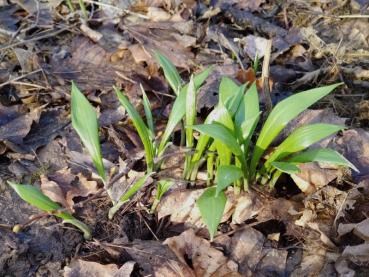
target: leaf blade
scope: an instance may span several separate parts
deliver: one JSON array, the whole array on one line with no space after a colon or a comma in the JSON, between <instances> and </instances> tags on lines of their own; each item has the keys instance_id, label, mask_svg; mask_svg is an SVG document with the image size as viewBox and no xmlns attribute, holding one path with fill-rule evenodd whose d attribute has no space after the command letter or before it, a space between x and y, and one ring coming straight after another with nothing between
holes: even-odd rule
<instances>
[{"instance_id":1,"label":"leaf blade","mask_svg":"<svg viewBox=\"0 0 369 277\"><path fill-rule=\"evenodd\" d=\"M92 159L97 171L101 178L105 181L106 177L105 171L102 159L101 148L99 138L98 127L98 123L96 113L94 109L87 99L77 87L74 82L72 82L71 97L72 123L73 128L75 129L81 140L84 145L88 151Z\"/></svg>"},{"instance_id":2,"label":"leaf blade","mask_svg":"<svg viewBox=\"0 0 369 277\"><path fill-rule=\"evenodd\" d=\"M154 150L152 142L150 138L150 134L149 130L141 117L137 111L129 101L128 99L118 88L114 87L115 91L120 102L123 105L131 119L139 135L145 149L147 166L149 172L153 171L154 165Z\"/></svg>"},{"instance_id":3,"label":"leaf blade","mask_svg":"<svg viewBox=\"0 0 369 277\"><path fill-rule=\"evenodd\" d=\"M210 188L206 189L197 201L197 207L198 205L203 220L208 229L210 236L211 241L212 241L217 230L219 224L223 215L224 210L227 199L224 192L220 192L217 197L215 196L216 190L215 186Z\"/></svg>"},{"instance_id":4,"label":"leaf blade","mask_svg":"<svg viewBox=\"0 0 369 277\"><path fill-rule=\"evenodd\" d=\"M216 190L216 197L222 191L230 185L241 178L243 174L242 170L238 167L234 165L221 165L223 166L219 166L217 172L216 176L217 181Z\"/></svg>"},{"instance_id":5,"label":"leaf blade","mask_svg":"<svg viewBox=\"0 0 369 277\"><path fill-rule=\"evenodd\" d=\"M168 82L173 90L177 95L179 94L179 90L181 86L181 78L176 68L172 62L166 57L164 55L157 51L155 51L154 55L156 59L161 66L164 72L165 77Z\"/></svg>"},{"instance_id":6,"label":"leaf blade","mask_svg":"<svg viewBox=\"0 0 369 277\"><path fill-rule=\"evenodd\" d=\"M298 93L278 103L269 115L260 133L258 140L257 140L250 167L251 169L252 175L254 175L257 166L260 159L267 148L274 139L289 122L313 104L330 93L342 83L332 85L313 89Z\"/></svg>"}]
</instances>

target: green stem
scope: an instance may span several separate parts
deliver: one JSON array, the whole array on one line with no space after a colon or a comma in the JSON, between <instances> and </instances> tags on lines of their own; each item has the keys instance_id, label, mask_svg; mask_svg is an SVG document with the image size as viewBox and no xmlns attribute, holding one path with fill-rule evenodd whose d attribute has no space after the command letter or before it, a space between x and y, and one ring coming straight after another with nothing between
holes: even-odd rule
<instances>
[{"instance_id":1,"label":"green stem","mask_svg":"<svg viewBox=\"0 0 369 277\"><path fill-rule=\"evenodd\" d=\"M79 0L79 5L83 15L86 21L87 19L88 21L88 13L84 3L83 0Z\"/></svg>"},{"instance_id":2,"label":"green stem","mask_svg":"<svg viewBox=\"0 0 369 277\"><path fill-rule=\"evenodd\" d=\"M74 12L75 10L71 0L66 0L66 3L68 7L71 12Z\"/></svg>"}]
</instances>

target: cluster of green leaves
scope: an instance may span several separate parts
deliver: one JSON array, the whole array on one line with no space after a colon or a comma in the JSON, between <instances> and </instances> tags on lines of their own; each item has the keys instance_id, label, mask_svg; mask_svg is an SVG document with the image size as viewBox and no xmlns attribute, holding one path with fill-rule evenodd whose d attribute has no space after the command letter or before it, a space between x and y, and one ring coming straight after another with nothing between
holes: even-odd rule
<instances>
[{"instance_id":1,"label":"cluster of green leaves","mask_svg":"<svg viewBox=\"0 0 369 277\"><path fill-rule=\"evenodd\" d=\"M136 193L141 189L151 175L160 169L164 153L169 144L175 128L181 123L185 128L182 133L187 148L195 148L193 154L187 153L185 161L184 178L188 180L196 180L197 173L202 164L206 162L209 186L197 201L204 222L208 228L212 240L223 214L227 198L224 191L233 184L235 193L239 193L242 188L248 189L249 184L256 184L261 178L273 186L282 173L295 174L299 172L298 164L315 161L332 163L357 169L346 159L334 150L324 149L303 150L322 139L335 133L345 127L329 124L314 124L300 127L295 130L266 157L263 156L274 140L288 123L313 104L334 90L339 84L313 89L298 93L278 103L271 112L262 126L260 133L256 136L255 131L260 119L260 111L258 93L255 83L248 87L244 85L239 86L229 78L222 78L219 89L219 102L206 118L204 124L196 125L196 104L197 92L211 71L211 67L191 77L188 84L184 84L174 65L162 54L156 52L155 57L163 69L165 77L176 96L165 130L160 139L155 138L155 125L149 100L142 87L145 121L119 88L114 88L120 102L126 110L143 144L146 156L147 171L145 175L134 182L120 198L118 202L113 201L113 206L108 213L111 219L116 211ZM71 99L72 117L72 124L88 152L103 183L107 185L107 178L102 158L97 117L95 110L80 90L72 83ZM44 211L51 212L81 229L86 237L90 237L88 227L67 213L57 212L60 207L34 187L10 183L21 198ZM163 195L174 183L169 180L159 180L155 200L152 206L153 211ZM194 130L200 132L198 139L194 139ZM111 194L107 186L107 193Z\"/></svg>"},{"instance_id":2,"label":"cluster of green leaves","mask_svg":"<svg viewBox=\"0 0 369 277\"><path fill-rule=\"evenodd\" d=\"M222 78L219 90L219 103L205 120L205 124L191 126L187 126L202 133L197 142L195 154L192 160L192 172L190 178L194 180L202 158L206 152L212 153L207 155L208 179L215 179L215 186L209 187L198 200L198 206L212 238L215 234L226 204L226 196L224 192L228 186L233 185L234 190L237 194L243 186L246 191L249 184L256 184L260 178L267 181L272 188L282 173L295 174L299 172L298 164L312 162L325 162L350 167L357 170L351 163L336 151L329 149L317 149L302 151L310 146L344 128L344 126L320 123L302 126L297 128L281 143L273 149L269 149L271 144L288 123L313 104L334 90L339 84L317 88L295 94L278 103L271 112L262 126L259 134L253 139L257 125L260 119L260 114L258 94L255 83L250 86L245 93L245 85L239 86L227 78ZM250 141L256 141L252 148ZM264 158L267 149L270 154ZM215 170L216 176L212 176Z\"/></svg>"}]
</instances>

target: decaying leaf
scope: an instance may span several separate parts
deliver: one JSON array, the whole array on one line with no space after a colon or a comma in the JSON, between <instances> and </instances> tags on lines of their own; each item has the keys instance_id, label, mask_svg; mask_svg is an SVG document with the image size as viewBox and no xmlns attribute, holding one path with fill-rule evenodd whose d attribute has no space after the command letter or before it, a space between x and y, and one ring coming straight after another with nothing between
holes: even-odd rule
<instances>
[{"instance_id":1,"label":"decaying leaf","mask_svg":"<svg viewBox=\"0 0 369 277\"><path fill-rule=\"evenodd\" d=\"M64 168L52 174L44 175L40 175L41 183L41 188L42 192L53 200L61 204L65 207L73 210L74 201L73 198L78 197L86 197L95 193L98 191L98 186L96 181L90 181L80 173L76 176L71 173L70 169Z\"/></svg>"},{"instance_id":2,"label":"decaying leaf","mask_svg":"<svg viewBox=\"0 0 369 277\"><path fill-rule=\"evenodd\" d=\"M208 241L196 236L194 230L190 229L178 236L166 239L164 243L175 253L177 257L182 263L186 264L186 257L191 260L195 276L240 276L238 273L238 265L233 261L226 258L222 252L212 247Z\"/></svg>"}]
</instances>

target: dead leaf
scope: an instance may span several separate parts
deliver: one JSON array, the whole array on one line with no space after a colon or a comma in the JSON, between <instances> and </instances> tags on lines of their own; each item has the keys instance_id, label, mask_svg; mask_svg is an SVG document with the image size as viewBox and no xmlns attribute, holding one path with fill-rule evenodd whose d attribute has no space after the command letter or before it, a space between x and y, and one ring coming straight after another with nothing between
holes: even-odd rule
<instances>
[{"instance_id":1,"label":"dead leaf","mask_svg":"<svg viewBox=\"0 0 369 277\"><path fill-rule=\"evenodd\" d=\"M240 267L239 272L245 276L251 276L255 269L258 264L262 258L262 253L265 240L265 236L260 232L251 227L248 227L243 230L235 233L228 245L226 245L227 249L230 253L230 257L239 264Z\"/></svg>"},{"instance_id":2,"label":"dead leaf","mask_svg":"<svg viewBox=\"0 0 369 277\"><path fill-rule=\"evenodd\" d=\"M146 23L127 26L123 26L129 33L133 37L140 43L147 53L153 54L154 51L158 51L165 55L172 63L178 67L183 68L189 70L189 66L190 66L194 56L187 45L185 46L177 40L176 36L178 32L173 26L173 23L169 22L162 23L160 24L151 24L148 27Z\"/></svg>"},{"instance_id":3,"label":"dead leaf","mask_svg":"<svg viewBox=\"0 0 369 277\"><path fill-rule=\"evenodd\" d=\"M195 276L241 276L238 273L238 265L233 261L226 258L222 252L212 247L208 241L196 236L194 230L190 229L178 236L169 238L164 241L164 244L168 245L171 250L175 253L177 257L182 263L186 264L186 257L192 261L192 265L194 269Z\"/></svg>"},{"instance_id":4,"label":"dead leaf","mask_svg":"<svg viewBox=\"0 0 369 277\"><path fill-rule=\"evenodd\" d=\"M18 144L22 144L24 137L28 134L31 129L32 122L36 122L39 120L41 113L41 108L37 108L29 112L30 113L23 114L19 112L14 109L0 106L0 141L12 142Z\"/></svg>"},{"instance_id":5,"label":"dead leaf","mask_svg":"<svg viewBox=\"0 0 369 277\"><path fill-rule=\"evenodd\" d=\"M151 276L174 277L179 276L190 277L194 276L192 269L186 264L177 259L173 252L165 245L158 241L152 241L148 240L144 241L138 240L134 240L130 245L125 247L125 250L132 258L143 270L142 275L146 276L151 275Z\"/></svg>"},{"instance_id":6,"label":"dead leaf","mask_svg":"<svg viewBox=\"0 0 369 277\"><path fill-rule=\"evenodd\" d=\"M369 218L367 219L362 221L362 222L356 224L350 223L352 224L339 224L337 232L339 236L339 237L348 233L352 232L357 236L362 239L366 241L369 241Z\"/></svg>"},{"instance_id":7,"label":"dead leaf","mask_svg":"<svg viewBox=\"0 0 369 277\"><path fill-rule=\"evenodd\" d=\"M74 199L76 197L86 197L93 194L97 192L99 188L96 181L90 181L80 173L76 176L71 173L70 169L64 168L52 174L44 175L40 175L41 183L41 190L54 201L55 201L61 204L65 207L73 211Z\"/></svg>"},{"instance_id":8,"label":"dead leaf","mask_svg":"<svg viewBox=\"0 0 369 277\"><path fill-rule=\"evenodd\" d=\"M64 277L89 277L93 276L106 277L113 277L118 271L118 266L115 264L108 264L104 265L99 263L87 261L82 261L84 260L76 259L78 260L73 260L68 266L64 267Z\"/></svg>"},{"instance_id":9,"label":"dead leaf","mask_svg":"<svg viewBox=\"0 0 369 277\"><path fill-rule=\"evenodd\" d=\"M265 39L265 38L252 35L249 35L242 39L242 43L244 44L244 48L243 49L248 56L249 56L251 60L255 60L256 55L260 58L264 57L265 53L267 50L267 45L268 39Z\"/></svg>"}]
</instances>

